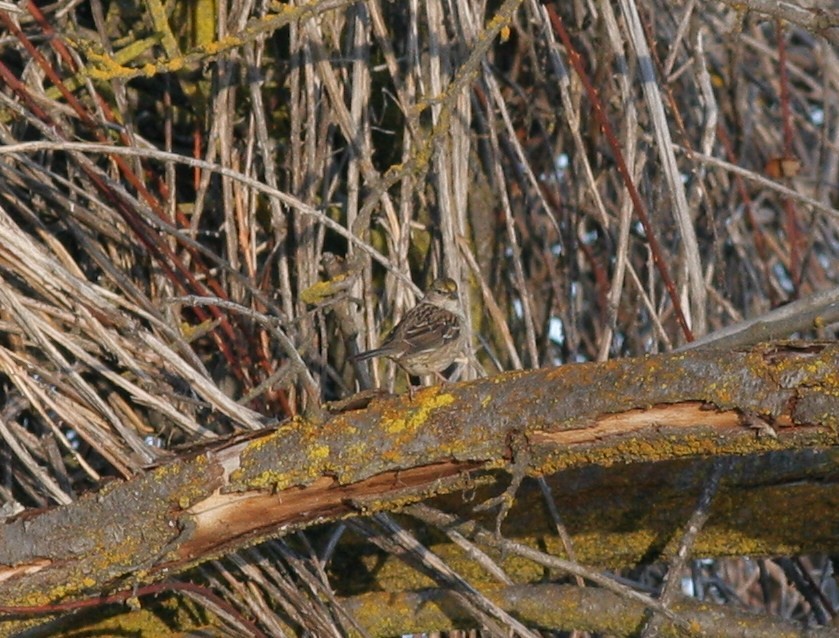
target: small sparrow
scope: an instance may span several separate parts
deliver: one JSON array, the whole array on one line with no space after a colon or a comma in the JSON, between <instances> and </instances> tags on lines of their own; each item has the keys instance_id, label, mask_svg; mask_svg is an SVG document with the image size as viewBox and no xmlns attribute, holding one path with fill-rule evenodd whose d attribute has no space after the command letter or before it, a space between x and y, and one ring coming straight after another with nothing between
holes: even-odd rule
<instances>
[{"instance_id":1,"label":"small sparrow","mask_svg":"<svg viewBox=\"0 0 839 638\"><path fill-rule=\"evenodd\" d=\"M466 344L465 320L461 310L456 282L450 278L439 278L433 282L422 300L408 312L386 337L379 348L360 353L353 358L357 361L383 356L391 358L410 375L421 376L443 371L462 355Z\"/></svg>"}]
</instances>

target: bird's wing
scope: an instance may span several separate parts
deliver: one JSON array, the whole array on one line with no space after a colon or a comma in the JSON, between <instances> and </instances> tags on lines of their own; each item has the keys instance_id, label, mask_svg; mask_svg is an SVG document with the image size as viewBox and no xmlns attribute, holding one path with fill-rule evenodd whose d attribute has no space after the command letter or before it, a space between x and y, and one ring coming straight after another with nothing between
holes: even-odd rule
<instances>
[{"instance_id":1,"label":"bird's wing","mask_svg":"<svg viewBox=\"0 0 839 638\"><path fill-rule=\"evenodd\" d=\"M461 328L459 318L453 313L433 305L420 303L393 332L392 341L395 346L400 341L405 343L404 351L419 352L440 347L459 338Z\"/></svg>"}]
</instances>

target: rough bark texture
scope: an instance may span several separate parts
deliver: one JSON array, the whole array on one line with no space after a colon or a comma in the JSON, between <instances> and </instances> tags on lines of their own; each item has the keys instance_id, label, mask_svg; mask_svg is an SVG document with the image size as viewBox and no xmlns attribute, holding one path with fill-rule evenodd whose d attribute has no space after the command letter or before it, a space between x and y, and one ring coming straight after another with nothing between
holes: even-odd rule
<instances>
[{"instance_id":1,"label":"rough bark texture","mask_svg":"<svg viewBox=\"0 0 839 638\"><path fill-rule=\"evenodd\" d=\"M603 590L548 584L526 586L496 587L486 593L496 602L531 626L558 629L600 632L613 636L633 636L643 620L644 607ZM364 626L369 635L385 635L395 626L404 626L405 617L415 621L408 629L413 632L432 631L441 626L461 625L468 628L472 625L460 606L450 599L448 591L426 590L398 595L373 593L346 601L345 608L356 616L368 619ZM836 635L836 631L828 628L806 630L784 621L681 597L674 607L675 612L691 623L697 634L725 638L793 638L806 637L818 638ZM664 638L685 635L678 628L667 628L660 635Z\"/></svg>"},{"instance_id":2,"label":"rough bark texture","mask_svg":"<svg viewBox=\"0 0 839 638\"><path fill-rule=\"evenodd\" d=\"M491 379L426 389L412 399L398 397L375 400L363 409L333 415L321 422L298 420L191 454L125 482L114 482L68 506L22 515L0 526L0 603L37 604L115 585L153 581L232 550L293 529L362 512L395 509L408 502L482 485L504 486L512 463L532 474L549 475L583 562L621 565L662 549L686 519L707 470L707 460L724 455L750 455L732 465L695 552L713 554L791 553L836 550L837 492L836 420L839 413L839 346L809 343L761 346L746 352L701 351L499 375ZM542 541L550 536L533 491L523 488L504 534ZM456 495L447 504L469 515L473 504ZM818 516L801 515L817 508Z\"/></svg>"}]
</instances>

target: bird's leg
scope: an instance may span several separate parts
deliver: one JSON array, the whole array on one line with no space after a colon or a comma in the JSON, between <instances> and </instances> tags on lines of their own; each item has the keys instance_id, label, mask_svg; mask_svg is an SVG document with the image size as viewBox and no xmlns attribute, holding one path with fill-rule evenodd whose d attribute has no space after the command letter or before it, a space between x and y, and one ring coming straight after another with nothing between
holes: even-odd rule
<instances>
[{"instance_id":1,"label":"bird's leg","mask_svg":"<svg viewBox=\"0 0 839 638\"><path fill-rule=\"evenodd\" d=\"M404 368L399 362L394 359L394 363L396 363L399 368L405 373L406 377L407 387L410 401L413 401L414 397L414 392L411 380L411 376L407 369Z\"/></svg>"},{"instance_id":2,"label":"bird's leg","mask_svg":"<svg viewBox=\"0 0 839 638\"><path fill-rule=\"evenodd\" d=\"M455 362L452 373L448 376L439 371L434 372L434 377L439 381L444 384L457 382L459 380L464 369L464 365L459 362ZM445 370L449 370L453 368L451 366Z\"/></svg>"},{"instance_id":3,"label":"bird's leg","mask_svg":"<svg viewBox=\"0 0 839 638\"><path fill-rule=\"evenodd\" d=\"M463 363L456 360L454 369L451 375L447 377L443 376L440 372L436 373L447 382L455 382L459 381L464 371L465 367Z\"/></svg>"}]
</instances>

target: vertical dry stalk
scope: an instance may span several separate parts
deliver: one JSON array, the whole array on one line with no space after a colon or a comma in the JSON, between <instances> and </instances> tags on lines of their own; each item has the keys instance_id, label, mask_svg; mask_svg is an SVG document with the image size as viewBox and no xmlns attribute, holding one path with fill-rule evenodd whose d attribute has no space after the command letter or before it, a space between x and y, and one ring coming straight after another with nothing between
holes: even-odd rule
<instances>
[{"instance_id":1,"label":"vertical dry stalk","mask_svg":"<svg viewBox=\"0 0 839 638\"><path fill-rule=\"evenodd\" d=\"M360 370L348 355L377 344L436 275L459 281L475 355L466 376L515 368L638 355L679 347L691 338L839 284L837 185L839 181L839 68L835 38L813 12L794 4L635 0L542 4L534 0L423 2L320 0L282 5L244 0L103 3L0 6L5 36L0 43L0 432L3 447L2 501L40 506L68 502L106 476L128 477L173 455L174 446L257 428L300 413L310 414L373 383L402 390L389 364ZM792 306L799 319L784 316L786 334L833 335L813 307ZM269 604L250 603L265 625L283 631ZM273 603L289 583L268 580L260 592ZM341 612L315 603L323 627ZM839 11L835 1L822 8L827 17ZM493 624L507 618L491 608Z\"/></svg>"}]
</instances>

